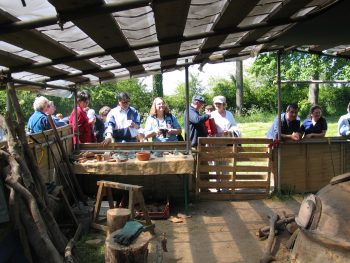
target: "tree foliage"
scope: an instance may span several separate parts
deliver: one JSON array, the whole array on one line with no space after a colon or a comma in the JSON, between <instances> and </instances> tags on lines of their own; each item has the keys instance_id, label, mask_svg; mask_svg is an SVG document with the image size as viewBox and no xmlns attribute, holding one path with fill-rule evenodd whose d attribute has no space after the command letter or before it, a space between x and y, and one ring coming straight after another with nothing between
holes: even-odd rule
<instances>
[{"instance_id":1,"label":"tree foliage","mask_svg":"<svg viewBox=\"0 0 350 263\"><path fill-rule=\"evenodd\" d=\"M350 78L350 63L344 59L325 56L321 56L300 52L289 52L283 54L281 60L281 76L282 80L310 80L318 78L322 80L346 80ZM270 110L277 107L277 97L273 98L273 93L276 93L276 80L277 76L276 59L276 53L260 54L248 72L257 79L256 84L259 90L257 101L265 110ZM334 114L337 112L343 112L349 99L348 87L336 85L321 85L319 95L318 104L322 107L325 114ZM303 85L282 84L282 99L283 109L289 102L295 102L299 103L302 115L306 115L310 107L308 100L308 93L309 87L307 84ZM267 101L273 104L273 107L268 107Z\"/></svg>"}]
</instances>

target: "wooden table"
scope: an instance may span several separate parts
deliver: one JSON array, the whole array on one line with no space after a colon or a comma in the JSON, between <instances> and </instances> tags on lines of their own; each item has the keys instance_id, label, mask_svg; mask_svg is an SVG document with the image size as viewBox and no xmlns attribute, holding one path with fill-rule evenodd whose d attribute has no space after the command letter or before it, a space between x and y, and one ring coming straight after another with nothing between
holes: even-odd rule
<instances>
[{"instance_id":1,"label":"wooden table","mask_svg":"<svg viewBox=\"0 0 350 263\"><path fill-rule=\"evenodd\" d=\"M125 162L108 162L104 161L98 162L92 162L78 163L74 164L74 170L76 174L106 175L140 176L161 175L167 176L176 175L182 175L183 179L184 201L186 214L188 210L188 187L189 175L193 174L194 160L192 155L168 155L170 156L158 157L153 157L148 161L139 161L135 159L130 159Z\"/></svg>"}]
</instances>

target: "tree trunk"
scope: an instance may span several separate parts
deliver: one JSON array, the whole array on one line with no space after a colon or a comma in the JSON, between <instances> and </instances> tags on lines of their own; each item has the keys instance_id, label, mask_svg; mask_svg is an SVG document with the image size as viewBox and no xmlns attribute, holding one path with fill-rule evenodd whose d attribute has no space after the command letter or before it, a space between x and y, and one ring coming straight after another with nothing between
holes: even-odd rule
<instances>
[{"instance_id":1,"label":"tree trunk","mask_svg":"<svg viewBox=\"0 0 350 263\"><path fill-rule=\"evenodd\" d=\"M236 114L240 115L242 114L243 100L243 63L241 60L237 60L239 61L236 61Z\"/></svg>"},{"instance_id":2,"label":"tree trunk","mask_svg":"<svg viewBox=\"0 0 350 263\"><path fill-rule=\"evenodd\" d=\"M162 97L164 96L163 89L163 79L162 74L157 74L153 75L153 94L154 98L157 97Z\"/></svg>"},{"instance_id":3,"label":"tree trunk","mask_svg":"<svg viewBox=\"0 0 350 263\"><path fill-rule=\"evenodd\" d=\"M129 209L123 208L116 208L112 209L108 209L107 214L107 223L108 229L107 233L108 235L113 232L124 227L124 226L128 219L129 220L131 215L131 211Z\"/></svg>"},{"instance_id":4,"label":"tree trunk","mask_svg":"<svg viewBox=\"0 0 350 263\"><path fill-rule=\"evenodd\" d=\"M126 263L124 262L132 263L147 263L148 253L148 244L152 236L147 232L142 232L135 241L132 242L129 246L125 246L121 245L114 241L114 236L121 230L117 230L110 235L106 240L105 245L105 263Z\"/></svg>"},{"instance_id":5,"label":"tree trunk","mask_svg":"<svg viewBox=\"0 0 350 263\"><path fill-rule=\"evenodd\" d=\"M309 102L313 105L318 104L319 85L320 84L315 83L311 83L309 86L309 94L308 98ZM317 71L313 76L312 78L313 80L317 80L319 79L319 75Z\"/></svg>"}]
</instances>

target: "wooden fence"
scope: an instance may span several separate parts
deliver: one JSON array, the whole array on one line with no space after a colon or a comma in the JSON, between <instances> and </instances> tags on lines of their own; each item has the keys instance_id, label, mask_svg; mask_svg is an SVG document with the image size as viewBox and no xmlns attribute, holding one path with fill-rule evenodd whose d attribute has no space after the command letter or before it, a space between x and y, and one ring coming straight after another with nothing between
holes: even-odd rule
<instances>
[{"instance_id":1,"label":"wooden fence","mask_svg":"<svg viewBox=\"0 0 350 263\"><path fill-rule=\"evenodd\" d=\"M42 133L38 133L27 136L28 138L30 148L31 148L45 182L56 181L61 168L66 167L62 163L62 156L60 152L54 135L53 130L47 130ZM71 125L60 127L56 129L60 137L66 152L69 154L73 151L72 134L72 129ZM0 146L6 146L8 142L4 141L0 143Z\"/></svg>"},{"instance_id":2,"label":"wooden fence","mask_svg":"<svg viewBox=\"0 0 350 263\"><path fill-rule=\"evenodd\" d=\"M272 162L272 154L271 149L267 146L273 141L269 139L251 138L199 138L197 157L196 174L196 193L198 197L208 199L231 200L258 199L267 197L270 190L270 181L273 167Z\"/></svg>"}]
</instances>

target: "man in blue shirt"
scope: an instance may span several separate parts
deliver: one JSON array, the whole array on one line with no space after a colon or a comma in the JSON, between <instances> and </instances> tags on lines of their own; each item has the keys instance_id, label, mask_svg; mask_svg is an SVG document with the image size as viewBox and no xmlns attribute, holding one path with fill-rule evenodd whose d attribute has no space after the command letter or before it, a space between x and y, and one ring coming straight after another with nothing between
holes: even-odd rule
<instances>
[{"instance_id":1,"label":"man in blue shirt","mask_svg":"<svg viewBox=\"0 0 350 263\"><path fill-rule=\"evenodd\" d=\"M102 143L105 145L111 143L113 138L115 142L137 142L138 129L140 128L141 118L139 114L136 109L130 106L130 98L128 94L122 91L117 97L118 101L118 106L112 109L108 114L106 119L107 123L106 136L105 140Z\"/></svg>"},{"instance_id":2,"label":"man in blue shirt","mask_svg":"<svg viewBox=\"0 0 350 263\"><path fill-rule=\"evenodd\" d=\"M298 114L298 105L293 103L287 106L286 112L281 114L280 119L281 117L281 139L286 140L292 140L297 141L301 139L300 120L301 119L297 116ZM266 135L267 138L274 139L274 140L278 138L278 116L277 116L274 121L273 125L272 126L269 130Z\"/></svg>"},{"instance_id":3,"label":"man in blue shirt","mask_svg":"<svg viewBox=\"0 0 350 263\"><path fill-rule=\"evenodd\" d=\"M348 113L340 117L340 118L338 122L338 132L340 136L349 136L350 134L350 104L349 102L347 109Z\"/></svg>"},{"instance_id":4,"label":"man in blue shirt","mask_svg":"<svg viewBox=\"0 0 350 263\"><path fill-rule=\"evenodd\" d=\"M206 137L208 136L208 132L206 127L205 126L205 121L209 119L211 115L207 114L201 115L199 112L202 107L203 107L205 103L205 99L202 96L196 95L192 97L192 102L189 108L189 130L190 134L189 134L192 147L196 147L198 143L198 137ZM184 122L186 126L187 124L187 115L185 110L184 117Z\"/></svg>"}]
</instances>

